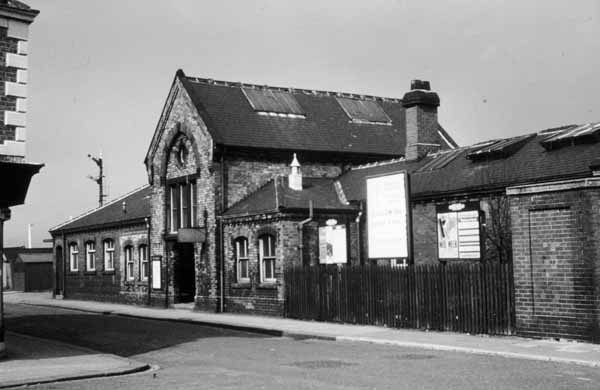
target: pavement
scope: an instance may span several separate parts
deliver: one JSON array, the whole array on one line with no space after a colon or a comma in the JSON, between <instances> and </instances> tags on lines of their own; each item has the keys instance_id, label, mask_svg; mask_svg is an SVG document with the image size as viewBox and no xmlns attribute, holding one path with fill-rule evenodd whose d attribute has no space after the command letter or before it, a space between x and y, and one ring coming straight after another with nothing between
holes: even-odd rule
<instances>
[{"instance_id":1,"label":"pavement","mask_svg":"<svg viewBox=\"0 0 600 390\"><path fill-rule=\"evenodd\" d=\"M570 363L593 367L600 367L600 345L580 342L531 339L521 337L473 335L448 332L431 332L418 330L396 329L382 327L329 323L250 315L202 312L185 309L169 309L87 301L53 299L49 293L16 293L5 295L5 302L54 307L98 313L168 321L178 321L259 333L275 336L354 342L360 342L418 348L430 350L449 351L563 363Z\"/></svg>"},{"instance_id":2,"label":"pavement","mask_svg":"<svg viewBox=\"0 0 600 390\"><path fill-rule=\"evenodd\" d=\"M120 375L143 371L150 368L147 364L110 354L105 354L63 343L19 334L7 331L5 335L7 350L7 356L0 361L0 388L12 387L71 380Z\"/></svg>"}]
</instances>

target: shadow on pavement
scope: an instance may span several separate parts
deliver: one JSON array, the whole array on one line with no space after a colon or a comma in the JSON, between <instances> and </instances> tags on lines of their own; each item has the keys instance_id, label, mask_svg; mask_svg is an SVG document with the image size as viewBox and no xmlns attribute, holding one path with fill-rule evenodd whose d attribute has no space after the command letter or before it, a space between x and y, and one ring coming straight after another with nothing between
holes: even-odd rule
<instances>
[{"instance_id":1,"label":"shadow on pavement","mask_svg":"<svg viewBox=\"0 0 600 390\"><path fill-rule=\"evenodd\" d=\"M57 314L10 315L5 321L6 328L10 331L42 338L56 340L106 353L127 357L152 351L204 338L226 337L260 338L266 336L230 330L191 324L104 315L71 313L67 314Z\"/></svg>"}]
</instances>

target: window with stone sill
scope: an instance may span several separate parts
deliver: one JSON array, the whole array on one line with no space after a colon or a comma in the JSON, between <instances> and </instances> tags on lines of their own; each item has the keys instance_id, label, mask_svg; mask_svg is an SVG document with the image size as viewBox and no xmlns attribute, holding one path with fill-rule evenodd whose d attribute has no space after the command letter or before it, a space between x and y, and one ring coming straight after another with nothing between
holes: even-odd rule
<instances>
[{"instance_id":1,"label":"window with stone sill","mask_svg":"<svg viewBox=\"0 0 600 390\"><path fill-rule=\"evenodd\" d=\"M72 242L69 246L69 253L70 263L69 261L70 267L70 271L74 272L78 271L78 257L79 253L77 244Z\"/></svg>"},{"instance_id":2,"label":"window with stone sill","mask_svg":"<svg viewBox=\"0 0 600 390\"><path fill-rule=\"evenodd\" d=\"M86 243L86 271L95 271L96 269L96 249L95 242L91 241Z\"/></svg>"},{"instance_id":3,"label":"window with stone sill","mask_svg":"<svg viewBox=\"0 0 600 390\"><path fill-rule=\"evenodd\" d=\"M104 241L104 270L107 271L114 271L114 242L112 239L108 239Z\"/></svg>"},{"instance_id":4,"label":"window with stone sill","mask_svg":"<svg viewBox=\"0 0 600 390\"><path fill-rule=\"evenodd\" d=\"M130 281L134 280L134 266L133 251L133 247L131 246L127 246L124 250L125 263L126 269L126 280Z\"/></svg>"},{"instance_id":5,"label":"window with stone sill","mask_svg":"<svg viewBox=\"0 0 600 390\"><path fill-rule=\"evenodd\" d=\"M237 283L247 283L250 281L249 274L248 241L247 238L243 237L235 239L235 256L237 276Z\"/></svg>"},{"instance_id":6,"label":"window with stone sill","mask_svg":"<svg viewBox=\"0 0 600 390\"><path fill-rule=\"evenodd\" d=\"M149 264L147 250L147 245L140 245L138 249L139 253L139 259L140 267L139 265L140 273L140 280L145 281L149 280L148 279L149 271Z\"/></svg>"},{"instance_id":7,"label":"window with stone sill","mask_svg":"<svg viewBox=\"0 0 600 390\"><path fill-rule=\"evenodd\" d=\"M260 271L260 279L261 283L276 283L275 272L275 263L276 259L275 254L275 236L268 234L259 237L259 249Z\"/></svg>"}]
</instances>

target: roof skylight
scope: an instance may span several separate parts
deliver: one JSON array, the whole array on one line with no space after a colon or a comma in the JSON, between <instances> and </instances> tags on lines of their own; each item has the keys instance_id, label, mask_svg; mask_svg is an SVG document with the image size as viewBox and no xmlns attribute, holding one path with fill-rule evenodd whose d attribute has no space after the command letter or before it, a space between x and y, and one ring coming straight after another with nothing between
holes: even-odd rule
<instances>
[{"instance_id":1,"label":"roof skylight","mask_svg":"<svg viewBox=\"0 0 600 390\"><path fill-rule=\"evenodd\" d=\"M572 144L589 143L597 142L600 138L600 123L590 123L583 125L569 128L554 134L540 142L543 147L549 150Z\"/></svg>"},{"instance_id":2,"label":"roof skylight","mask_svg":"<svg viewBox=\"0 0 600 390\"><path fill-rule=\"evenodd\" d=\"M481 160L499 158L505 158L513 154L517 151L529 140L535 136L535 134L531 134L508 139L499 140L487 145L467 154L467 158L475 161Z\"/></svg>"},{"instance_id":3,"label":"roof skylight","mask_svg":"<svg viewBox=\"0 0 600 390\"><path fill-rule=\"evenodd\" d=\"M244 88L242 90L253 110L259 113L265 113L269 115L278 116L304 117L305 112L292 94L287 92L269 89L254 89Z\"/></svg>"},{"instance_id":4,"label":"roof skylight","mask_svg":"<svg viewBox=\"0 0 600 390\"><path fill-rule=\"evenodd\" d=\"M462 149L458 149L447 152L440 153L433 157L433 159L420 168L419 167L418 172L425 172L440 169L447 165L457 157L465 150Z\"/></svg>"},{"instance_id":5,"label":"roof skylight","mask_svg":"<svg viewBox=\"0 0 600 390\"><path fill-rule=\"evenodd\" d=\"M389 117L377 102L369 100L359 100L355 99L338 97L336 99L347 115L353 122L362 123L385 124L391 124L391 120Z\"/></svg>"}]
</instances>

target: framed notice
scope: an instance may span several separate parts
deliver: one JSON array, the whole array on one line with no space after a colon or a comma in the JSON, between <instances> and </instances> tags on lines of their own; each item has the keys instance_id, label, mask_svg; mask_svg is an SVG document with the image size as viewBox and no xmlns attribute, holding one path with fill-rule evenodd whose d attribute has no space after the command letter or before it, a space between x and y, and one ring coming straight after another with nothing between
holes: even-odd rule
<instances>
[{"instance_id":1,"label":"framed notice","mask_svg":"<svg viewBox=\"0 0 600 390\"><path fill-rule=\"evenodd\" d=\"M468 202L464 203L454 203L437 207L438 255L439 259L480 259L481 255L480 235L480 214L478 202Z\"/></svg>"},{"instance_id":2,"label":"framed notice","mask_svg":"<svg viewBox=\"0 0 600 390\"><path fill-rule=\"evenodd\" d=\"M161 289L162 285L161 284L161 260L160 256L153 256L152 259L152 265L151 270L152 274L151 276L152 284L152 288L155 289Z\"/></svg>"},{"instance_id":3,"label":"framed notice","mask_svg":"<svg viewBox=\"0 0 600 390\"><path fill-rule=\"evenodd\" d=\"M327 226L318 227L319 239L319 262L322 264L342 264L347 262L347 244L346 225L329 225Z\"/></svg>"},{"instance_id":4,"label":"framed notice","mask_svg":"<svg viewBox=\"0 0 600 390\"><path fill-rule=\"evenodd\" d=\"M406 172L400 172L381 176L371 177L366 179L367 203L368 258L408 258L409 252L408 176Z\"/></svg>"}]
</instances>

